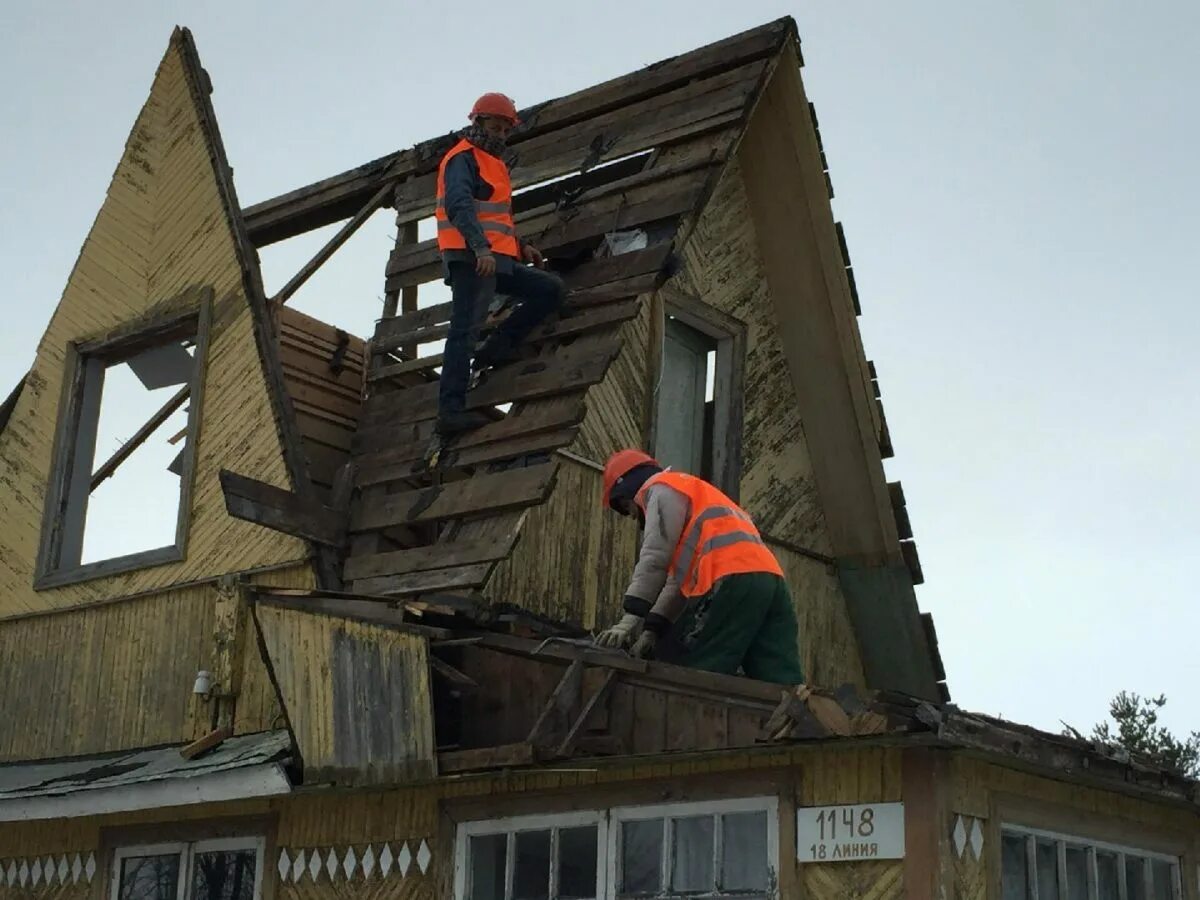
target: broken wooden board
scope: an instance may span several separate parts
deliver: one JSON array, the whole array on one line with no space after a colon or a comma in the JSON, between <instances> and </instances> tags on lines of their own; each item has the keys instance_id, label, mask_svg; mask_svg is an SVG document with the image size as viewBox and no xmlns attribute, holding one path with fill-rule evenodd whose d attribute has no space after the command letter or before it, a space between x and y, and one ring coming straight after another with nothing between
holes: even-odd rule
<instances>
[{"instance_id":1,"label":"broken wooden board","mask_svg":"<svg viewBox=\"0 0 1200 900\"><path fill-rule=\"evenodd\" d=\"M460 566L491 562L507 557L516 543L518 531L512 531L502 537L465 541L453 541L409 549L349 558L345 563L344 574L347 581L394 575L401 575Z\"/></svg>"},{"instance_id":2,"label":"broken wooden board","mask_svg":"<svg viewBox=\"0 0 1200 900\"><path fill-rule=\"evenodd\" d=\"M269 596L258 596L252 610L271 678L303 763L305 784L335 784L340 785L393 784L437 775L427 639L417 634L273 603Z\"/></svg>"},{"instance_id":3,"label":"broken wooden board","mask_svg":"<svg viewBox=\"0 0 1200 900\"><path fill-rule=\"evenodd\" d=\"M386 528L392 526L479 515L540 504L552 489L558 466L557 462L542 465L474 477L443 486L435 485L424 489L364 499L351 513L351 530L357 532Z\"/></svg>"},{"instance_id":4,"label":"broken wooden board","mask_svg":"<svg viewBox=\"0 0 1200 900\"><path fill-rule=\"evenodd\" d=\"M341 547L345 541L344 515L308 497L221 469L219 474L228 513L235 517L332 547Z\"/></svg>"}]
</instances>

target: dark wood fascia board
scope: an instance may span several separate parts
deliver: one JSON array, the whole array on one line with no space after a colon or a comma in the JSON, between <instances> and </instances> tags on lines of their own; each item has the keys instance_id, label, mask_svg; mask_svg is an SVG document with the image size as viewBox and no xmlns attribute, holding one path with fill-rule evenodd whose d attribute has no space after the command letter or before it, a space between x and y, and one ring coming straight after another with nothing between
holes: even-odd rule
<instances>
[{"instance_id":1,"label":"dark wood fascia board","mask_svg":"<svg viewBox=\"0 0 1200 900\"><path fill-rule=\"evenodd\" d=\"M211 99L212 84L201 64L191 31L180 27L172 38L180 42L189 91L198 112L225 213L226 222L233 236L247 304L251 312L256 343L287 472L292 485L298 493L307 498L315 496L301 437L285 379L279 354L277 320L266 297L256 251L248 235ZM315 559L318 581L325 587L340 587L338 557L328 547L309 541L310 549Z\"/></svg>"},{"instance_id":2,"label":"dark wood fascia board","mask_svg":"<svg viewBox=\"0 0 1200 900\"><path fill-rule=\"evenodd\" d=\"M0 434L4 431L19 401L30 374L26 373L21 378L0 406Z\"/></svg>"},{"instance_id":3,"label":"dark wood fascia board","mask_svg":"<svg viewBox=\"0 0 1200 900\"><path fill-rule=\"evenodd\" d=\"M338 549L346 543L345 516L338 511L322 504L311 496L288 490L222 469L219 474L227 511L231 516L301 538L311 543Z\"/></svg>"},{"instance_id":4,"label":"dark wood fascia board","mask_svg":"<svg viewBox=\"0 0 1200 900\"><path fill-rule=\"evenodd\" d=\"M525 127L514 137L513 145L555 129L566 128L627 105L754 60L775 55L791 39L798 41L796 23L789 16L761 26L565 96L520 111ZM457 139L455 133L436 137L322 180L250 206L243 211L249 235L259 247L351 217L386 181L421 174L433 170L442 153Z\"/></svg>"}]
</instances>

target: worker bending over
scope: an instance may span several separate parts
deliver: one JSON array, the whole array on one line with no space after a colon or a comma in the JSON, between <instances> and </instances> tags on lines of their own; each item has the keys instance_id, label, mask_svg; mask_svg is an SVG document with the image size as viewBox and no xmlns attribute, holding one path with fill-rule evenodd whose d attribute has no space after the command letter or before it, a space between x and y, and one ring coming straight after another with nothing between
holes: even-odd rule
<instances>
[{"instance_id":1,"label":"worker bending over","mask_svg":"<svg viewBox=\"0 0 1200 900\"><path fill-rule=\"evenodd\" d=\"M452 308L449 331L443 354L437 425L438 434L446 436L484 424L490 419L465 410L465 399L471 378L472 356L478 329L486 310L479 301L497 291L519 301L515 309L474 354L474 366L477 372L516 359L520 343L538 323L561 305L566 293L561 279L545 270L542 254L532 245L519 240L512 210L512 187L508 167L503 158L509 133L519 123L514 102L503 94L489 93L479 97L470 114L471 125L440 162L437 179L437 239L443 262L445 282L452 288Z\"/></svg>"},{"instance_id":2,"label":"worker bending over","mask_svg":"<svg viewBox=\"0 0 1200 900\"><path fill-rule=\"evenodd\" d=\"M640 519L644 530L639 557L624 602L625 614L619 623L596 637L598 646L628 648L635 657L647 657L675 623L672 640L682 645L680 665L732 675L741 667L747 677L787 685L804 683L798 653L798 624L788 589L777 560L763 542L749 515L714 486L692 475L666 470L648 454L630 448L611 455L604 469L604 502L619 514Z\"/></svg>"}]
</instances>

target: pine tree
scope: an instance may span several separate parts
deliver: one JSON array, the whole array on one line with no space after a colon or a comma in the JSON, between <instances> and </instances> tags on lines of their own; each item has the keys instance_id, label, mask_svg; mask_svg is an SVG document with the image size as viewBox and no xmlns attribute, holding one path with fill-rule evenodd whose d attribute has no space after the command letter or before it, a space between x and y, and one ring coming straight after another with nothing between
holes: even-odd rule
<instances>
[{"instance_id":1,"label":"pine tree","mask_svg":"<svg viewBox=\"0 0 1200 900\"><path fill-rule=\"evenodd\" d=\"M1094 727L1090 739L1068 724L1064 733L1076 738L1087 739L1115 748L1120 748L1186 777L1200 778L1200 732L1194 730L1186 740L1179 740L1166 728L1158 724L1158 714L1167 702L1166 695L1144 698L1135 693L1121 691L1110 703L1109 711L1112 722L1101 722Z\"/></svg>"}]
</instances>

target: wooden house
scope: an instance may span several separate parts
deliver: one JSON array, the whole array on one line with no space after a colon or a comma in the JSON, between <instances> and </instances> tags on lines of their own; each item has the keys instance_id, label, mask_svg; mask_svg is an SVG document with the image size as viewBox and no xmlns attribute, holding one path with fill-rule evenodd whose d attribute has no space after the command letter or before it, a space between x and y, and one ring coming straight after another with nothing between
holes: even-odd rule
<instances>
[{"instance_id":1,"label":"wooden house","mask_svg":"<svg viewBox=\"0 0 1200 900\"><path fill-rule=\"evenodd\" d=\"M30 371L0 408L0 898L557 898L686 897L1183 899L1200 897L1200 797L1195 783L1106 749L963 711L950 703L932 624L913 594L922 577L900 485L886 483L882 460L892 453L876 376L860 342L858 297L812 105L805 95L795 23L787 18L527 110L512 143L518 221L572 290L563 314L536 331L525 359L491 375L469 397L494 420L450 445L433 471L425 463L448 306L423 302L419 286L440 277L436 248L416 227L432 214L434 170L454 136L441 136L252 207L240 207L211 104L212 85L187 30L175 31ZM793 689L595 650L588 635L614 621L636 550L636 528L600 509L600 467L609 451L640 445L721 485L752 514L785 569L797 607L807 685ZM288 308L285 301L374 211L394 209L400 239L386 262L386 302L367 342ZM256 249L338 221L346 224L281 292L264 294ZM106 388L141 384L149 413L110 454L105 447ZM155 440L170 464L154 469L160 492L112 493L122 466ZM164 521L161 546L124 546L131 517Z\"/></svg>"}]
</instances>

